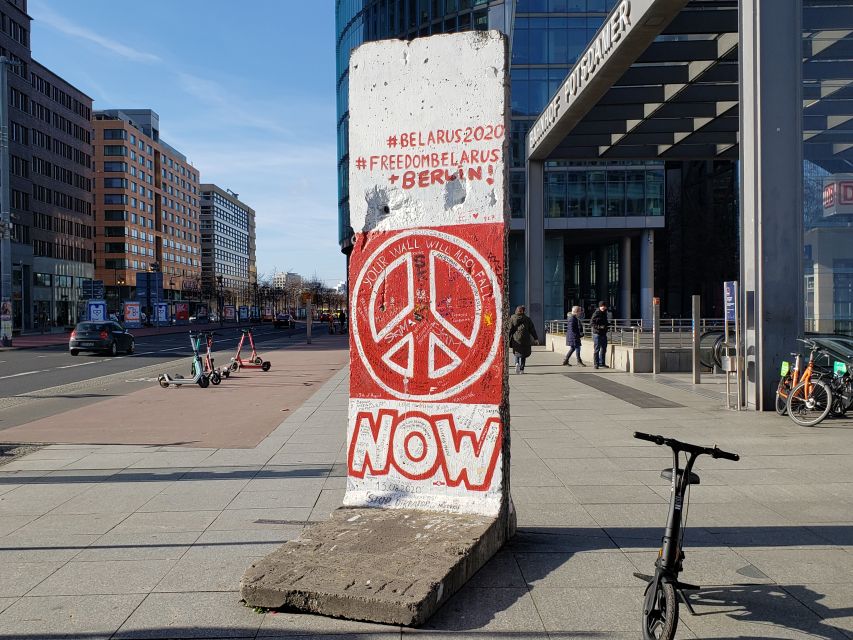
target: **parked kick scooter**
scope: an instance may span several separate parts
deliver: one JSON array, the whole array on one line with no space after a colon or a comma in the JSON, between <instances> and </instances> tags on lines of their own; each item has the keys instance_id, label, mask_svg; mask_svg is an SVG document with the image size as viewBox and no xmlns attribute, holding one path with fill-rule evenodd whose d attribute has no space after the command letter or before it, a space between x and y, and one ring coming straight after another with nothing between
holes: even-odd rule
<instances>
[{"instance_id":1,"label":"parked kick scooter","mask_svg":"<svg viewBox=\"0 0 853 640\"><path fill-rule=\"evenodd\" d=\"M253 339L252 328L241 329L242 334L237 349L236 355L232 358L230 366L231 370L236 372L241 368L259 368L266 372L270 369L271 365L270 361L265 361L257 354ZM241 357L241 351L247 336L251 347L251 354L245 362Z\"/></svg>"},{"instance_id":2,"label":"parked kick scooter","mask_svg":"<svg viewBox=\"0 0 853 640\"><path fill-rule=\"evenodd\" d=\"M723 458L734 461L740 460L738 454L726 452L716 447L705 447L686 443L662 436L635 432L635 438L671 447L673 454L673 467L661 471L661 477L671 481L671 495L666 527L653 576L634 573L635 576L648 582L645 593L643 608L643 640L670 640L674 638L678 622L678 600L682 601L692 615L696 615L684 592L698 590L699 587L681 582L679 578L685 556L682 549L684 530L682 523L686 519L687 499L690 485L699 483L699 476L691 471L698 455L707 454L714 458ZM680 467L680 453L685 452L686 463Z\"/></svg>"},{"instance_id":3,"label":"parked kick scooter","mask_svg":"<svg viewBox=\"0 0 853 640\"><path fill-rule=\"evenodd\" d=\"M190 332L190 341L193 352L193 375L190 379L179 375L172 377L165 373L158 376L158 383L163 388L167 388L171 385L178 386L188 384L197 384L202 388L207 388L210 383L210 378L204 370L204 366L199 351L199 342L200 334L195 334Z\"/></svg>"},{"instance_id":4,"label":"parked kick scooter","mask_svg":"<svg viewBox=\"0 0 853 640\"><path fill-rule=\"evenodd\" d=\"M205 373L209 375L211 383L218 385L222 379L230 376L230 367L222 367L217 370L214 366L214 360L212 353L214 332L210 331L204 331L199 334L205 338L207 350L202 359Z\"/></svg>"}]
</instances>

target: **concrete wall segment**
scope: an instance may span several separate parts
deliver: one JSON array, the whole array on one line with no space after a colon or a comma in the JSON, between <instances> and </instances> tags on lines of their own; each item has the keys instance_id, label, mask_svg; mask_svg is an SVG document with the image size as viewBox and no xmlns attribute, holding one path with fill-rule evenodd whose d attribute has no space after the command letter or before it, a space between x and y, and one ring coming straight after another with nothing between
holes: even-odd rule
<instances>
[{"instance_id":1,"label":"concrete wall segment","mask_svg":"<svg viewBox=\"0 0 853 640\"><path fill-rule=\"evenodd\" d=\"M352 52L350 67L350 181L351 225L356 232L487 222L505 222L504 181L494 179L503 174L507 132L505 112L508 83L505 37L497 30L436 36L408 41L390 40L363 44ZM434 82L424 70L441 69L441 82Z\"/></svg>"},{"instance_id":2,"label":"concrete wall segment","mask_svg":"<svg viewBox=\"0 0 853 640\"><path fill-rule=\"evenodd\" d=\"M505 184L508 99L506 37L495 31L444 35L408 41L367 42L352 53L350 71L350 201L355 240L350 260L351 362L347 505L498 516L509 511L509 435L505 343L506 306L505 283L507 213Z\"/></svg>"}]
</instances>

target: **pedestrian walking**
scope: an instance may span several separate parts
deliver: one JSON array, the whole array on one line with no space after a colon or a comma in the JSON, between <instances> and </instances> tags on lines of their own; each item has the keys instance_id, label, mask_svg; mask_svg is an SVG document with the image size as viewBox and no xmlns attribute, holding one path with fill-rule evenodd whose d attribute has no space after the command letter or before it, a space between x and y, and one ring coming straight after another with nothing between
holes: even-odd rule
<instances>
[{"instance_id":1,"label":"pedestrian walking","mask_svg":"<svg viewBox=\"0 0 853 640\"><path fill-rule=\"evenodd\" d=\"M582 360L581 353L582 331L583 333L580 317L584 310L579 306L573 306L571 311L568 316L566 334L566 343L568 347L568 351L563 361L563 366L571 366L570 359L573 354L576 354L577 364L585 367L586 365Z\"/></svg>"},{"instance_id":2,"label":"pedestrian walking","mask_svg":"<svg viewBox=\"0 0 853 640\"><path fill-rule=\"evenodd\" d=\"M533 344L538 344L538 336L532 321L525 313L525 306L518 306L514 314L510 319L509 333L510 341L510 346L515 356L516 366L516 373L524 373L526 359L531 355Z\"/></svg>"},{"instance_id":3,"label":"pedestrian walking","mask_svg":"<svg viewBox=\"0 0 853 640\"><path fill-rule=\"evenodd\" d=\"M607 311L607 303L601 300L598 304L598 309L592 314L591 323L594 346L594 369L608 368L605 363L607 347L607 335L610 328L610 324Z\"/></svg>"}]
</instances>

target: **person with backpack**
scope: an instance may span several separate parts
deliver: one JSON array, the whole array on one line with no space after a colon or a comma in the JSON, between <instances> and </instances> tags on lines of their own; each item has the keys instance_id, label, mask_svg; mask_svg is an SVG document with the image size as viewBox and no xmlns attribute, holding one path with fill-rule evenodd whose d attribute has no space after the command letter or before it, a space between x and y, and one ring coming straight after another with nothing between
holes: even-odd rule
<instances>
[{"instance_id":1,"label":"person with backpack","mask_svg":"<svg viewBox=\"0 0 853 640\"><path fill-rule=\"evenodd\" d=\"M524 373L526 359L531 355L533 344L538 344L538 336L532 321L525 313L525 306L517 306L515 314L511 315L509 326L510 347L514 352L516 363L515 368L517 374Z\"/></svg>"},{"instance_id":2,"label":"person with backpack","mask_svg":"<svg viewBox=\"0 0 853 640\"><path fill-rule=\"evenodd\" d=\"M610 328L610 324L607 311L607 303L601 300L598 304L598 308L592 315L591 320L591 324L594 346L594 369L607 368L609 367L605 364L608 339L607 335Z\"/></svg>"},{"instance_id":3,"label":"person with backpack","mask_svg":"<svg viewBox=\"0 0 853 640\"><path fill-rule=\"evenodd\" d=\"M577 364L584 367L586 366L581 357L581 340L583 332L580 317L583 311L580 306L573 306L571 311L568 316L566 334L566 344L569 348L562 364L565 366L571 366L570 361L571 356L576 353L577 360Z\"/></svg>"}]
</instances>

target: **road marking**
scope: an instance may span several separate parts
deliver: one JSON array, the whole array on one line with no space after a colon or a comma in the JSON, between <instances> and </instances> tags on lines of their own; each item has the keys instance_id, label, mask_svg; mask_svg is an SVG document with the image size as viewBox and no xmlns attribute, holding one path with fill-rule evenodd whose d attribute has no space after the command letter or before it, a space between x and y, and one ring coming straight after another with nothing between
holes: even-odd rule
<instances>
[{"instance_id":1,"label":"road marking","mask_svg":"<svg viewBox=\"0 0 853 640\"><path fill-rule=\"evenodd\" d=\"M49 371L50 370L38 370L34 371L31 371L18 373L5 376L0 376L0 379L5 379L19 377L23 376L36 374Z\"/></svg>"},{"instance_id":2,"label":"road marking","mask_svg":"<svg viewBox=\"0 0 853 640\"><path fill-rule=\"evenodd\" d=\"M67 365L56 367L56 369L64 369L77 367L90 365L95 364L97 364L101 361L92 361L90 362L86 362Z\"/></svg>"}]
</instances>

